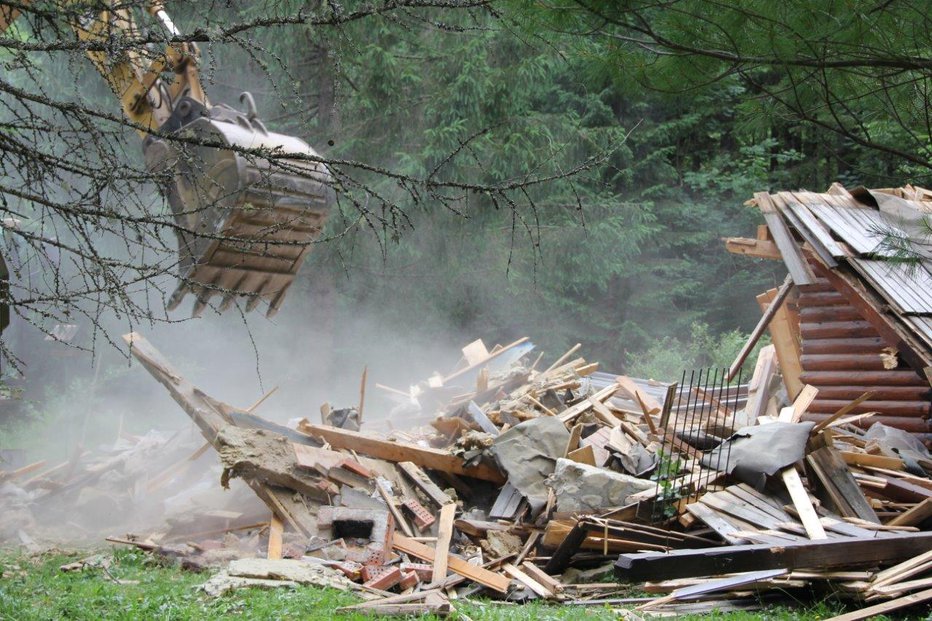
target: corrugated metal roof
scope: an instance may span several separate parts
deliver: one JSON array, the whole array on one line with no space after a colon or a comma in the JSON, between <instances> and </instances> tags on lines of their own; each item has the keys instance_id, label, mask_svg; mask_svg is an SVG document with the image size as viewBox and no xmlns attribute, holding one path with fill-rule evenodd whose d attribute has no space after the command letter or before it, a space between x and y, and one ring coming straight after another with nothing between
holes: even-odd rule
<instances>
[{"instance_id":1,"label":"corrugated metal roof","mask_svg":"<svg viewBox=\"0 0 932 621\"><path fill-rule=\"evenodd\" d=\"M904 318L911 326L916 334L920 336L925 342L928 347L932 350L932 316L924 315L920 316L908 316Z\"/></svg>"},{"instance_id":2,"label":"corrugated metal roof","mask_svg":"<svg viewBox=\"0 0 932 621\"><path fill-rule=\"evenodd\" d=\"M895 253L890 249L884 247L885 231L894 231L903 234L884 218L879 210L866 207L847 206L824 204L813 204L808 207L830 230L847 243L859 254L871 254L885 256L891 256Z\"/></svg>"},{"instance_id":3,"label":"corrugated metal roof","mask_svg":"<svg viewBox=\"0 0 932 621\"><path fill-rule=\"evenodd\" d=\"M852 258L851 262L861 274L865 276L875 288L898 312L906 314L932 314L932 275L924 265L889 261Z\"/></svg>"}]
</instances>

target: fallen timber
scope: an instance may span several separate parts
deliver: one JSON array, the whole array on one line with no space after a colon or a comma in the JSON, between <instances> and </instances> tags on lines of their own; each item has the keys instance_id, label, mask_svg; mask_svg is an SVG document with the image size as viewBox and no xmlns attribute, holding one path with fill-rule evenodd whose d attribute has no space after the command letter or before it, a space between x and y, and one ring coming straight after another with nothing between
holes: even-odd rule
<instances>
[{"instance_id":1,"label":"fallen timber","mask_svg":"<svg viewBox=\"0 0 932 621\"><path fill-rule=\"evenodd\" d=\"M211 593L253 585L302 584L340 585L373 598L348 610L376 615L454 612L456 598L486 592L515 601L638 603L643 613L676 614L731 605L748 607L823 583L873 604L879 599L891 609L920 600L932 577L930 518L932 480L921 475L932 463L920 449L900 453L850 425L858 400L846 402L820 423L799 423L819 400L819 389L804 384L793 402L782 401L770 381L780 373L764 349L750 386L716 387L716 380L681 386L606 374L571 350L544 371L535 371L528 358L496 371L489 365L503 354L476 342L464 349L465 364L436 379L449 401L431 395L423 401L437 408L429 427L405 429L391 437L377 434L378 408L369 403L364 431L302 420L292 429L210 397L189 382L141 335L126 335L134 355L190 417L209 444L188 449L175 464L165 464L154 479L164 489L212 446L222 464L221 486L242 478L264 506L264 515L219 512L217 526L181 534L115 538L111 541L192 562L214 543L194 537L239 534L269 559L261 570L232 565L204 588ZM36 463L1 476L10 483L63 475L64 465ZM566 572L612 562L619 583L587 584ZM64 494L96 481L115 461L102 463L59 488ZM612 595L626 581L643 582L653 597L632 602ZM768 449L788 430L795 434L794 447L761 451L753 448L753 435L761 434ZM741 482L748 466L767 486ZM752 463L772 453L780 457L765 464ZM730 456L715 453L733 445Z\"/></svg>"}]
</instances>

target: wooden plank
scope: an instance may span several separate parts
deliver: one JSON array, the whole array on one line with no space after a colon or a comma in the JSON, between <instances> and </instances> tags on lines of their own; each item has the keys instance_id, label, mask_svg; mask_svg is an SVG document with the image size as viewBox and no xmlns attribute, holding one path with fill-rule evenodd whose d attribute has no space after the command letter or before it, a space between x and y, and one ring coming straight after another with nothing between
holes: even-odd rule
<instances>
[{"instance_id":1,"label":"wooden plank","mask_svg":"<svg viewBox=\"0 0 932 621\"><path fill-rule=\"evenodd\" d=\"M707 582L701 584L683 587L675 590L668 596L673 600L679 600L692 599L704 594L720 591L730 591L739 586L745 586L787 574L787 569L779 569L771 569L745 573Z\"/></svg>"},{"instance_id":2,"label":"wooden plank","mask_svg":"<svg viewBox=\"0 0 932 621\"><path fill-rule=\"evenodd\" d=\"M659 414L663 408L662 404L650 395L638 388L637 384L629 376L618 376L615 381L620 387L622 393L632 400L641 402L642 411L645 407L650 414Z\"/></svg>"},{"instance_id":3,"label":"wooden plank","mask_svg":"<svg viewBox=\"0 0 932 621\"><path fill-rule=\"evenodd\" d=\"M792 210L782 209L781 212L789 223L808 245L811 250L817 254L826 265L832 268L837 267L838 263L828 250L824 246L819 239Z\"/></svg>"},{"instance_id":4,"label":"wooden plank","mask_svg":"<svg viewBox=\"0 0 932 621\"><path fill-rule=\"evenodd\" d=\"M41 469L48 463L47 460L41 460L11 471L0 472L0 482L15 479L19 477L36 471Z\"/></svg>"},{"instance_id":5,"label":"wooden plank","mask_svg":"<svg viewBox=\"0 0 932 621\"><path fill-rule=\"evenodd\" d=\"M794 281L798 285L808 285L815 282L815 278L797 243L793 238L785 222L773 203L770 195L765 192L758 192L754 196L760 209L771 234L785 264Z\"/></svg>"},{"instance_id":6,"label":"wooden plank","mask_svg":"<svg viewBox=\"0 0 932 621\"><path fill-rule=\"evenodd\" d=\"M873 396L873 391L867 391L856 399L840 409L828 418L821 421L815 425L811 432L812 435L816 434L823 429L829 426L831 423L845 415L859 405Z\"/></svg>"},{"instance_id":7,"label":"wooden plank","mask_svg":"<svg viewBox=\"0 0 932 621\"><path fill-rule=\"evenodd\" d=\"M360 381L360 390L359 403L357 409L357 423L361 426L363 421L363 417L365 402L365 395L367 382L368 368L369 367L365 366Z\"/></svg>"},{"instance_id":8,"label":"wooden plank","mask_svg":"<svg viewBox=\"0 0 932 621\"><path fill-rule=\"evenodd\" d=\"M411 482L434 502L437 506L441 507L453 503L453 499L437 486L424 471L415 464L411 462L402 462L397 464L398 468L402 471Z\"/></svg>"},{"instance_id":9,"label":"wooden plank","mask_svg":"<svg viewBox=\"0 0 932 621\"><path fill-rule=\"evenodd\" d=\"M765 414L770 396L768 391L773 377L777 370L776 351L774 345L768 345L760 350L748 390L748 396L745 408L747 424L754 425L758 419Z\"/></svg>"},{"instance_id":10,"label":"wooden plank","mask_svg":"<svg viewBox=\"0 0 932 621\"><path fill-rule=\"evenodd\" d=\"M563 590L563 584L558 580L550 576L537 566L526 560L521 566L525 573L552 592L556 594Z\"/></svg>"},{"instance_id":11,"label":"wooden plank","mask_svg":"<svg viewBox=\"0 0 932 621\"><path fill-rule=\"evenodd\" d=\"M876 574L871 584L871 589L882 586L902 581L903 579L908 578L925 571L929 563L932 563L932 551L916 556L908 560L886 569Z\"/></svg>"},{"instance_id":12,"label":"wooden plank","mask_svg":"<svg viewBox=\"0 0 932 621\"><path fill-rule=\"evenodd\" d=\"M857 621L871 617L885 614L889 612L921 603L932 600L932 588L918 593L912 594L886 602L872 606L853 612L833 617L826 621Z\"/></svg>"},{"instance_id":13,"label":"wooden plank","mask_svg":"<svg viewBox=\"0 0 932 621\"><path fill-rule=\"evenodd\" d=\"M504 571L539 596L546 599L550 599L555 597L555 593L510 563L506 563L501 567Z\"/></svg>"},{"instance_id":14,"label":"wooden plank","mask_svg":"<svg viewBox=\"0 0 932 621\"><path fill-rule=\"evenodd\" d=\"M840 451L840 455L846 464L861 466L871 466L884 468L892 470L904 470L905 466L902 460L898 458L851 451Z\"/></svg>"},{"instance_id":15,"label":"wooden plank","mask_svg":"<svg viewBox=\"0 0 932 621\"><path fill-rule=\"evenodd\" d=\"M596 466L595 454L592 445L587 445L569 453L566 458L579 463L588 464L586 465Z\"/></svg>"},{"instance_id":16,"label":"wooden plank","mask_svg":"<svg viewBox=\"0 0 932 621\"><path fill-rule=\"evenodd\" d=\"M462 559L448 554L447 563L450 570L470 580L502 593L506 593L511 581L506 577L483 568L473 566ZM400 534L395 534L393 541L393 549L405 553L429 562L435 562L435 549Z\"/></svg>"},{"instance_id":17,"label":"wooden plank","mask_svg":"<svg viewBox=\"0 0 932 621\"><path fill-rule=\"evenodd\" d=\"M275 512L272 511L269 526L269 536L267 554L267 559L282 559L282 542L284 527L282 519L277 516Z\"/></svg>"},{"instance_id":18,"label":"wooden plank","mask_svg":"<svg viewBox=\"0 0 932 621\"><path fill-rule=\"evenodd\" d=\"M779 546L765 545L744 545L688 550L676 550L660 553L655 552L622 554L615 565L616 574L620 579L636 581L679 578L780 568L795 569L800 568L828 570L897 562L932 549L932 533L921 532L878 538L845 538L785 543Z\"/></svg>"},{"instance_id":19,"label":"wooden plank","mask_svg":"<svg viewBox=\"0 0 932 621\"><path fill-rule=\"evenodd\" d=\"M266 485L253 481L247 481L248 485L273 512L282 518L287 525L308 538L317 534L317 521L316 516L310 513L304 500L296 500L294 491L287 489Z\"/></svg>"},{"instance_id":20,"label":"wooden plank","mask_svg":"<svg viewBox=\"0 0 932 621\"><path fill-rule=\"evenodd\" d=\"M777 310L768 327L776 351L777 359L789 396L794 399L802 389L803 384L800 378L802 372L801 359L801 346L799 340L799 332L787 308L787 302L784 302ZM766 311L777 293L777 289L772 289L756 297L761 309Z\"/></svg>"},{"instance_id":21,"label":"wooden plank","mask_svg":"<svg viewBox=\"0 0 932 621\"><path fill-rule=\"evenodd\" d=\"M490 362L504 353L528 341L530 337L523 337L515 341L490 354L483 359L469 365L464 368L450 374L441 380L444 385L457 378L473 370Z\"/></svg>"},{"instance_id":22,"label":"wooden plank","mask_svg":"<svg viewBox=\"0 0 932 621\"><path fill-rule=\"evenodd\" d=\"M433 568L432 583L439 584L446 578L448 562L449 548L453 532L453 526L456 509L456 504L452 503L444 505L441 509L436 546L435 548L436 554Z\"/></svg>"},{"instance_id":23,"label":"wooden plank","mask_svg":"<svg viewBox=\"0 0 932 621\"><path fill-rule=\"evenodd\" d=\"M823 447L808 454L805 458L841 515L847 517L856 517L880 525L880 521L842 459L835 450L830 447Z\"/></svg>"},{"instance_id":24,"label":"wooden plank","mask_svg":"<svg viewBox=\"0 0 932 621\"><path fill-rule=\"evenodd\" d=\"M927 577L909 581L898 582L894 584L872 588L870 593L880 594L888 596L897 596L910 591L932 587L932 577ZM924 570L930 569L931 565L921 568Z\"/></svg>"},{"instance_id":25,"label":"wooden plank","mask_svg":"<svg viewBox=\"0 0 932 621\"><path fill-rule=\"evenodd\" d=\"M579 448L580 439L583 428L583 424L575 424L570 431L570 436L565 450L563 456L565 457Z\"/></svg>"},{"instance_id":26,"label":"wooden plank","mask_svg":"<svg viewBox=\"0 0 932 621\"><path fill-rule=\"evenodd\" d=\"M592 402L604 402L613 396L621 387L616 383L613 383L591 396L568 408L558 415L559 420L565 424L569 423L592 407Z\"/></svg>"},{"instance_id":27,"label":"wooden plank","mask_svg":"<svg viewBox=\"0 0 932 621\"><path fill-rule=\"evenodd\" d=\"M803 387L793 404L792 409L792 416L790 422L795 423L799 422L809 407L818 395L819 389L807 384Z\"/></svg>"},{"instance_id":28,"label":"wooden plank","mask_svg":"<svg viewBox=\"0 0 932 621\"><path fill-rule=\"evenodd\" d=\"M688 504L685 509L691 514L695 516L711 528L728 543L734 545L746 543L748 539L739 534L740 529L735 526L712 508L700 502Z\"/></svg>"},{"instance_id":29,"label":"wooden plank","mask_svg":"<svg viewBox=\"0 0 932 621\"><path fill-rule=\"evenodd\" d=\"M385 487L388 483L387 479L380 479L376 481L376 489L386 504L395 521L396 526L401 528L405 535L411 537L415 536L413 530L396 505L392 493Z\"/></svg>"},{"instance_id":30,"label":"wooden plank","mask_svg":"<svg viewBox=\"0 0 932 621\"><path fill-rule=\"evenodd\" d=\"M745 502L741 499L724 492L720 492L705 495L700 499L699 503L710 507L718 511L732 516L760 528L769 529L779 529L783 522L769 514Z\"/></svg>"},{"instance_id":31,"label":"wooden plank","mask_svg":"<svg viewBox=\"0 0 932 621\"><path fill-rule=\"evenodd\" d=\"M782 259L779 249L773 241L741 237L731 237L725 239L725 244L726 250L730 253L765 259L778 260Z\"/></svg>"},{"instance_id":32,"label":"wooden plank","mask_svg":"<svg viewBox=\"0 0 932 621\"><path fill-rule=\"evenodd\" d=\"M577 343L569 350L561 356L552 364L544 371L543 371L541 375L546 375L561 365L573 355L577 351L582 347L581 343Z\"/></svg>"},{"instance_id":33,"label":"wooden plank","mask_svg":"<svg viewBox=\"0 0 932 621\"><path fill-rule=\"evenodd\" d=\"M543 570L549 574L555 574L562 573L569 565L573 555L577 552L588 535L587 529L584 524L577 522L572 528L554 552Z\"/></svg>"},{"instance_id":34,"label":"wooden plank","mask_svg":"<svg viewBox=\"0 0 932 621\"><path fill-rule=\"evenodd\" d=\"M813 540L826 539L826 534L798 474L795 467L791 466L781 470L781 477L790 495L809 538Z\"/></svg>"},{"instance_id":35,"label":"wooden plank","mask_svg":"<svg viewBox=\"0 0 932 621\"><path fill-rule=\"evenodd\" d=\"M932 517L932 498L928 498L917 504L907 511L896 517L887 523L888 526L916 526Z\"/></svg>"},{"instance_id":36,"label":"wooden plank","mask_svg":"<svg viewBox=\"0 0 932 621\"><path fill-rule=\"evenodd\" d=\"M790 292L793 286L793 280L788 274L784 282L777 292L775 297L764 313L732 364L729 368L726 378L729 382L736 376L738 372L764 332L768 328L770 323Z\"/></svg>"},{"instance_id":37,"label":"wooden plank","mask_svg":"<svg viewBox=\"0 0 932 621\"><path fill-rule=\"evenodd\" d=\"M369 434L326 426L312 424L304 418L298 425L300 431L305 434L322 438L328 442L334 449L351 449L361 454L397 463L410 461L421 467L444 471L501 484L506 480L503 474L493 466L485 464L474 466L465 466L462 459L445 451L423 447L409 443L388 441Z\"/></svg>"},{"instance_id":38,"label":"wooden plank","mask_svg":"<svg viewBox=\"0 0 932 621\"><path fill-rule=\"evenodd\" d=\"M490 519L514 519L516 513L523 497L519 491L510 483L506 483L501 489L495 501L489 511L488 515Z\"/></svg>"},{"instance_id":39,"label":"wooden plank","mask_svg":"<svg viewBox=\"0 0 932 621\"><path fill-rule=\"evenodd\" d=\"M794 213L799 220L812 234L830 255L834 259L847 257L848 253L832 238L831 234L827 229L809 210L804 204L790 204L789 207Z\"/></svg>"},{"instance_id":40,"label":"wooden plank","mask_svg":"<svg viewBox=\"0 0 932 621\"><path fill-rule=\"evenodd\" d=\"M490 355L482 339L478 339L462 348L462 354L466 361L467 366L472 366L480 364L487 359Z\"/></svg>"}]
</instances>

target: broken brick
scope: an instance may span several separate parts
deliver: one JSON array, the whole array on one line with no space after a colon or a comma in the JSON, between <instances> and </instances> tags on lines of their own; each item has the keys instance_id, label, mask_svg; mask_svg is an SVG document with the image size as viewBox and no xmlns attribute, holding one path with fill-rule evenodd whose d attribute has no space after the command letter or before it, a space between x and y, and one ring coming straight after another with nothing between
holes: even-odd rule
<instances>
[{"instance_id":1,"label":"broken brick","mask_svg":"<svg viewBox=\"0 0 932 621\"><path fill-rule=\"evenodd\" d=\"M402 580L402 573L398 565L390 568L383 567L375 569L378 573L372 578L364 583L365 586L376 589L383 590L387 590L399 584ZM364 568L363 573L366 573L366 568Z\"/></svg>"},{"instance_id":2,"label":"broken brick","mask_svg":"<svg viewBox=\"0 0 932 621\"><path fill-rule=\"evenodd\" d=\"M429 528L436 520L433 514L428 511L421 503L414 499L406 499L402 505L402 507L413 519L418 530L422 532Z\"/></svg>"},{"instance_id":3,"label":"broken brick","mask_svg":"<svg viewBox=\"0 0 932 621\"><path fill-rule=\"evenodd\" d=\"M402 572L415 572L421 581L428 582L432 581L433 569L432 565L425 563L401 563L400 566Z\"/></svg>"}]
</instances>

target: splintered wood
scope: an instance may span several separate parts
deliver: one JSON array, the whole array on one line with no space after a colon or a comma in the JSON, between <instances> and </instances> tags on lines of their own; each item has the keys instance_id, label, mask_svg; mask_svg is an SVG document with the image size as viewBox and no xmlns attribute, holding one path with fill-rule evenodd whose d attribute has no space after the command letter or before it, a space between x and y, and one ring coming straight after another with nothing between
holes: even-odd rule
<instances>
[{"instance_id":1,"label":"splintered wood","mask_svg":"<svg viewBox=\"0 0 932 621\"><path fill-rule=\"evenodd\" d=\"M822 391L793 378L792 401L777 389L782 379L772 346L761 349L750 385L717 390L606 374L580 356L577 344L546 366L525 337L504 346L487 347L480 339L463 348L460 365L418 384L418 401L430 406L431 426L395 430L391 437L370 431L381 416L375 398L364 404L367 370L363 373L357 412L367 411L363 431L302 420L295 431L211 398L189 383L139 334L126 335L134 355L184 409L222 459L224 483L241 476L269 509L256 518L268 559L302 555L306 563L339 572L355 590L375 598L345 610L370 615L452 614L456 600L487 588L518 602L534 599L577 604L620 601L625 582L639 582L652 597L639 599L639 614L677 614L734 605L749 592L775 598L817 585L866 600L872 606L844 617L854 619L928 600L932 573L932 481L932 460L924 448L901 437L865 433L846 418L870 393L848 403L817 425L803 422ZM792 427L798 452L787 458L745 452L739 444L755 433L775 433L783 424ZM564 571L614 561L616 582L595 584L564 580ZM166 486L204 450L160 473L152 485ZM46 468L42 462L0 475L0 480L15 483ZM768 314L775 341L782 339L780 310ZM50 480L62 465L46 470ZM161 543L143 543L157 553ZM776 349L794 347L783 339Z\"/></svg>"}]
</instances>

